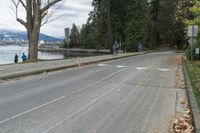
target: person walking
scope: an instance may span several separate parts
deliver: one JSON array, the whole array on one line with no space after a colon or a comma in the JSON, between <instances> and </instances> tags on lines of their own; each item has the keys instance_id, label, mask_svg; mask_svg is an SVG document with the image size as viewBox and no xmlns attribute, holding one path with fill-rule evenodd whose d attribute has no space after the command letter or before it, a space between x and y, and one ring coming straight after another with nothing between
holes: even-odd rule
<instances>
[{"instance_id":1,"label":"person walking","mask_svg":"<svg viewBox=\"0 0 200 133\"><path fill-rule=\"evenodd\" d=\"M24 52L22 55L22 60L24 63L27 59L26 55L25 54Z\"/></svg>"},{"instance_id":2,"label":"person walking","mask_svg":"<svg viewBox=\"0 0 200 133\"><path fill-rule=\"evenodd\" d=\"M16 63L18 63L18 56L19 55L15 54L14 61Z\"/></svg>"},{"instance_id":3,"label":"person walking","mask_svg":"<svg viewBox=\"0 0 200 133\"><path fill-rule=\"evenodd\" d=\"M116 48L114 43L112 49L113 47L113 54L115 57L116 53Z\"/></svg>"},{"instance_id":4,"label":"person walking","mask_svg":"<svg viewBox=\"0 0 200 133\"><path fill-rule=\"evenodd\" d=\"M118 44L116 40L113 46L113 54L116 55L118 54L119 45Z\"/></svg>"}]
</instances>

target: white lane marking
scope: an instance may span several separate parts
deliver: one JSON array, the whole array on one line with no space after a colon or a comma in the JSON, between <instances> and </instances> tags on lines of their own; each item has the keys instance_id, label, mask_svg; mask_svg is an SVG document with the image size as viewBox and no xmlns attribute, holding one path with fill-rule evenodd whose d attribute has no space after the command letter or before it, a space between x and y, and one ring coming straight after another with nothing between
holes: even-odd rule
<instances>
[{"instance_id":1,"label":"white lane marking","mask_svg":"<svg viewBox=\"0 0 200 133\"><path fill-rule=\"evenodd\" d=\"M159 68L160 71L167 72L171 71L172 70L168 69Z\"/></svg>"},{"instance_id":2,"label":"white lane marking","mask_svg":"<svg viewBox=\"0 0 200 133\"><path fill-rule=\"evenodd\" d=\"M118 71L114 72L102 79L86 86L86 87L80 89L75 91L68 95L64 96L62 96L46 103L31 109L21 113L13 116L4 120L0 121L0 124L2 124L9 121L20 117L26 114L36 110L40 108L44 107L50 104L60 101L65 98L81 91L92 86L94 86L109 78L118 73L126 70L127 68L123 69L122 69Z\"/></svg>"},{"instance_id":3,"label":"white lane marking","mask_svg":"<svg viewBox=\"0 0 200 133\"><path fill-rule=\"evenodd\" d=\"M123 83L130 79L130 77L131 79L133 75L134 77L138 75L134 75L138 72L137 71L133 73L129 76L129 77L125 79L120 83L118 84L109 91L105 93L99 97L95 99L91 102L87 104L78 110L73 113L69 115L65 118L59 121L54 124L53 125L53 126L43 131L42 133L47 133L64 122L65 121L70 118L82 111L86 108L93 104L94 103L100 100L104 97L111 93L111 92L116 91L116 89L122 85L123 85Z\"/></svg>"},{"instance_id":4,"label":"white lane marking","mask_svg":"<svg viewBox=\"0 0 200 133\"><path fill-rule=\"evenodd\" d=\"M99 64L96 66L103 67L111 66L112 65L106 64ZM116 65L118 66L114 66L112 67L123 68L127 68L129 66L120 65Z\"/></svg>"},{"instance_id":5,"label":"white lane marking","mask_svg":"<svg viewBox=\"0 0 200 133\"><path fill-rule=\"evenodd\" d=\"M6 122L17 118L23 115L31 112L35 110L43 107L50 104L61 100L65 98L67 96L63 96L61 97L56 99L41 105L31 109L24 112L11 117L2 121L0 121L0 124L2 124Z\"/></svg>"},{"instance_id":6,"label":"white lane marking","mask_svg":"<svg viewBox=\"0 0 200 133\"><path fill-rule=\"evenodd\" d=\"M118 65L115 67L120 68L127 68L129 66Z\"/></svg>"},{"instance_id":7,"label":"white lane marking","mask_svg":"<svg viewBox=\"0 0 200 133\"><path fill-rule=\"evenodd\" d=\"M136 67L136 69L140 70L144 70L149 68L147 67Z\"/></svg>"},{"instance_id":8,"label":"white lane marking","mask_svg":"<svg viewBox=\"0 0 200 133\"><path fill-rule=\"evenodd\" d=\"M110 66L108 64L98 64L97 66L103 67Z\"/></svg>"}]
</instances>

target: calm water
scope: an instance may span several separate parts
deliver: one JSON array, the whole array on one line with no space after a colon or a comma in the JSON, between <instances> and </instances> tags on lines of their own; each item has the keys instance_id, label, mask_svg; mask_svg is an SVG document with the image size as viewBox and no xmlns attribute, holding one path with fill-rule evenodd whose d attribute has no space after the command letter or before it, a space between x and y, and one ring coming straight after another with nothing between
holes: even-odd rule
<instances>
[{"instance_id":1,"label":"calm water","mask_svg":"<svg viewBox=\"0 0 200 133\"><path fill-rule=\"evenodd\" d=\"M0 46L0 64L7 64L14 63L14 57L16 53L19 55L19 62L23 61L21 59L22 53L25 53L27 56L28 47L14 46L14 45L12 46ZM53 59L60 59L65 58L64 54L59 53L45 52L38 52L38 55L39 59L44 59L48 60Z\"/></svg>"}]
</instances>

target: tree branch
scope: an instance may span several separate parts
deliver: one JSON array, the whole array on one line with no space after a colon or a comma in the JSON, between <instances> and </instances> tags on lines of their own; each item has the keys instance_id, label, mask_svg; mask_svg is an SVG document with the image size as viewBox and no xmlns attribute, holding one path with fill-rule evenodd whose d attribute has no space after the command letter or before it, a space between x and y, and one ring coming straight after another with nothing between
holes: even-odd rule
<instances>
[{"instance_id":1,"label":"tree branch","mask_svg":"<svg viewBox=\"0 0 200 133\"><path fill-rule=\"evenodd\" d=\"M19 18L17 18L17 21L23 25L27 28L27 23L23 20Z\"/></svg>"},{"instance_id":2,"label":"tree branch","mask_svg":"<svg viewBox=\"0 0 200 133\"><path fill-rule=\"evenodd\" d=\"M16 2L15 0L11 0L15 7L17 8L19 5L19 1Z\"/></svg>"},{"instance_id":3,"label":"tree branch","mask_svg":"<svg viewBox=\"0 0 200 133\"><path fill-rule=\"evenodd\" d=\"M51 17L47 20L43 22L41 26L46 25L44 24L50 23L64 16L56 16L58 17L51 18Z\"/></svg>"},{"instance_id":4,"label":"tree branch","mask_svg":"<svg viewBox=\"0 0 200 133\"><path fill-rule=\"evenodd\" d=\"M15 13L16 17L15 15L17 21L27 28L27 23L23 20L19 18L18 17L18 11L19 3L22 2L21 5L23 3L24 4L22 0L18 0L17 3L15 0L11 0L15 7L15 10L12 8Z\"/></svg>"},{"instance_id":5,"label":"tree branch","mask_svg":"<svg viewBox=\"0 0 200 133\"><path fill-rule=\"evenodd\" d=\"M44 12L43 12L41 16L42 22L42 26L47 23L54 21L54 20L62 17L64 15L60 16L55 16L57 17L54 16L56 11L57 10L62 6L64 2L66 0L62 0L63 2L62 4L56 7L57 6L52 5L52 7L48 9ZM52 1L54 0L48 0L47 3L47 4L51 2Z\"/></svg>"},{"instance_id":6,"label":"tree branch","mask_svg":"<svg viewBox=\"0 0 200 133\"><path fill-rule=\"evenodd\" d=\"M19 0L19 1L26 10L27 8L27 7L23 1L21 0Z\"/></svg>"},{"instance_id":7,"label":"tree branch","mask_svg":"<svg viewBox=\"0 0 200 133\"><path fill-rule=\"evenodd\" d=\"M26 0L26 4L27 8L26 13L27 27L28 32L32 32L33 28L33 16L32 11L33 13L33 6L32 8L33 1L31 0Z\"/></svg>"},{"instance_id":8,"label":"tree branch","mask_svg":"<svg viewBox=\"0 0 200 133\"><path fill-rule=\"evenodd\" d=\"M44 7L42 8L41 12L43 13L50 8L50 7L59 2L63 0L52 0L51 2L47 2L49 3Z\"/></svg>"},{"instance_id":9,"label":"tree branch","mask_svg":"<svg viewBox=\"0 0 200 133\"><path fill-rule=\"evenodd\" d=\"M44 12L41 16L41 20L43 20L48 13L46 12Z\"/></svg>"}]
</instances>

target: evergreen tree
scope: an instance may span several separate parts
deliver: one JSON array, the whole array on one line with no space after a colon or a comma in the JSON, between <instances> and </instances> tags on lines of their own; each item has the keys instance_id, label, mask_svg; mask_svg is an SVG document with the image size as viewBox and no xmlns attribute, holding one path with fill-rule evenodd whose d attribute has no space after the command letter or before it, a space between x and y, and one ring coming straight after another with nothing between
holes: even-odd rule
<instances>
[{"instance_id":1,"label":"evergreen tree","mask_svg":"<svg viewBox=\"0 0 200 133\"><path fill-rule=\"evenodd\" d=\"M95 49L99 49L95 46L98 46L95 40L97 37L94 36L97 35L93 33L95 32L91 30L93 30L91 25L87 23L88 24L84 24L82 27L81 32L81 47L84 48Z\"/></svg>"},{"instance_id":2,"label":"evergreen tree","mask_svg":"<svg viewBox=\"0 0 200 133\"><path fill-rule=\"evenodd\" d=\"M175 26L174 22L175 6L174 0L160 0L160 6L159 13L157 19L157 45L155 46L159 47L160 45L171 46L169 47L173 48L175 43L174 44L175 34Z\"/></svg>"},{"instance_id":3,"label":"evergreen tree","mask_svg":"<svg viewBox=\"0 0 200 133\"><path fill-rule=\"evenodd\" d=\"M94 9L90 14L90 18L89 18L87 23L83 28L81 33L83 43L85 46L85 41L91 41L93 45L96 45L96 48L104 48L111 49L113 43L113 39L119 41L117 42L122 42L123 46L124 49L131 50L136 50L136 46L138 42L143 42L141 43L147 44L148 43L149 35L149 31L150 19L149 14L148 5L146 0L127 0L129 1L125 2L122 0L110 0L110 4L108 1L104 0L93 0L92 6L93 4ZM84 40L83 38L84 35Z\"/></svg>"},{"instance_id":4,"label":"evergreen tree","mask_svg":"<svg viewBox=\"0 0 200 133\"><path fill-rule=\"evenodd\" d=\"M69 47L75 47L76 48L80 47L80 34L76 25L74 23L71 30L70 38Z\"/></svg>"},{"instance_id":5,"label":"evergreen tree","mask_svg":"<svg viewBox=\"0 0 200 133\"><path fill-rule=\"evenodd\" d=\"M92 5L94 9L90 14L87 24L84 25L81 31L81 42L84 47L95 48L102 48L111 49L111 42L116 41L121 42L124 50L133 51L137 50L137 46L139 43L143 43L145 47L148 47L153 49L158 47L161 45L168 45L174 47L176 43L180 49L183 45L182 44L185 40L185 30L184 32L186 18L193 18L194 14L195 13L191 13L191 6L194 2L190 0L149 0L148 4L146 0L126 0L126 2L123 0L110 0L110 4L105 0L93 0ZM110 6L110 11L108 14L108 9ZM109 24L111 21L111 25Z\"/></svg>"},{"instance_id":6,"label":"evergreen tree","mask_svg":"<svg viewBox=\"0 0 200 133\"><path fill-rule=\"evenodd\" d=\"M148 5L146 0L130 0L125 4L128 4L124 7L126 7L126 14L124 31L125 35L125 49L130 51L134 51L137 50L138 43L142 43L148 45L149 43L149 27L150 23L149 10Z\"/></svg>"},{"instance_id":7,"label":"evergreen tree","mask_svg":"<svg viewBox=\"0 0 200 133\"><path fill-rule=\"evenodd\" d=\"M195 17L193 17L193 12L192 14L190 10L194 5L196 0L176 0L175 15L174 14L175 18L175 32L174 32L176 36L176 38L175 42L178 46L178 49L183 49L185 45L186 47L187 45L187 38L186 33L187 33L186 31L188 24L186 21L187 20L189 20Z\"/></svg>"},{"instance_id":8,"label":"evergreen tree","mask_svg":"<svg viewBox=\"0 0 200 133\"><path fill-rule=\"evenodd\" d=\"M158 26L158 17L160 6L160 0L149 0L150 11L151 21L152 19L151 32L151 41L150 46L152 49L156 49L154 48L158 47L158 45L157 41L158 37L157 38L158 34L157 32Z\"/></svg>"}]
</instances>

